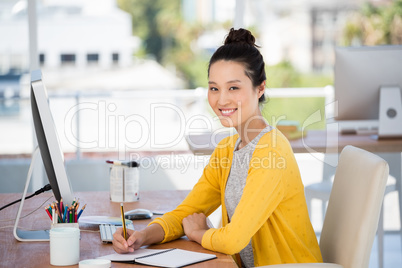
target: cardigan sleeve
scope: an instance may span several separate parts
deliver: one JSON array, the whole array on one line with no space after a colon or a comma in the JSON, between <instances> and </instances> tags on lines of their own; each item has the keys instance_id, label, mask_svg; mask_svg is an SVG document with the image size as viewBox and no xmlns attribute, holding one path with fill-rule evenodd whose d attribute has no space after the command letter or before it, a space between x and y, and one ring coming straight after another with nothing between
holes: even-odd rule
<instances>
[{"instance_id":1,"label":"cardigan sleeve","mask_svg":"<svg viewBox=\"0 0 402 268\"><path fill-rule=\"evenodd\" d=\"M285 191L283 174L283 170L287 165L271 166L275 159L282 157L276 148L269 147L264 149L256 150L251 159L246 184L244 188L242 196L233 216L230 223L223 227L218 229L210 229L203 235L202 242L202 246L207 249L227 254L235 254L241 251L250 241L252 237L261 227L267 220L285 196Z\"/></svg>"},{"instance_id":2,"label":"cardigan sleeve","mask_svg":"<svg viewBox=\"0 0 402 268\"><path fill-rule=\"evenodd\" d=\"M164 231L165 235L162 243L176 239L184 235L184 232L182 224L182 220L189 215L196 213L204 213L207 217L221 205L221 186L219 181L222 176L222 169L226 168L230 169L230 161L222 161L222 149L218 147L213 153L208 163L204 169L202 176L182 203L174 210L163 215L163 216L156 219L149 224L157 223L161 225ZM223 141L220 144L227 142Z\"/></svg>"}]
</instances>

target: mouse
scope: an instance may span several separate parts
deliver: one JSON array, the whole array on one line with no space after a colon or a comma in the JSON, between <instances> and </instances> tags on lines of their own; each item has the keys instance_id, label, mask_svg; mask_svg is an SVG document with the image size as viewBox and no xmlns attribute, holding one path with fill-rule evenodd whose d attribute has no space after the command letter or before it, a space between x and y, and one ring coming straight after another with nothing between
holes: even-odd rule
<instances>
[{"instance_id":1,"label":"mouse","mask_svg":"<svg viewBox=\"0 0 402 268\"><path fill-rule=\"evenodd\" d=\"M125 213L125 218L130 220L134 220L149 219L153 216L153 214L150 210L146 209L142 209L141 208L137 209L131 210Z\"/></svg>"}]
</instances>

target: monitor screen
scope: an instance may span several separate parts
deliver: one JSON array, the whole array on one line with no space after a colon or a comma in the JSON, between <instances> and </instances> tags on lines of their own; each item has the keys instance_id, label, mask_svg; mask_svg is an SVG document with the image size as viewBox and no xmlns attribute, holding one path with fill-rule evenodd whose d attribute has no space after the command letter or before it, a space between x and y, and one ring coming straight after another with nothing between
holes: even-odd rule
<instances>
[{"instance_id":1,"label":"monitor screen","mask_svg":"<svg viewBox=\"0 0 402 268\"><path fill-rule=\"evenodd\" d=\"M402 46L393 46L372 46L336 48L335 53L336 60L335 63L335 80L334 84L335 90L335 101L337 101L337 110L335 110L335 116L337 120L378 120L379 116L379 104L380 88L383 86L396 86L402 89Z\"/></svg>"},{"instance_id":2,"label":"monitor screen","mask_svg":"<svg viewBox=\"0 0 402 268\"><path fill-rule=\"evenodd\" d=\"M59 141L53 118L51 112L46 89L42 79L42 75L40 70L36 70L31 73L31 104L34 126L39 148L41 155L48 179L55 197L59 202L62 197L65 204L71 204L73 200L73 192L64 165L64 158Z\"/></svg>"}]
</instances>

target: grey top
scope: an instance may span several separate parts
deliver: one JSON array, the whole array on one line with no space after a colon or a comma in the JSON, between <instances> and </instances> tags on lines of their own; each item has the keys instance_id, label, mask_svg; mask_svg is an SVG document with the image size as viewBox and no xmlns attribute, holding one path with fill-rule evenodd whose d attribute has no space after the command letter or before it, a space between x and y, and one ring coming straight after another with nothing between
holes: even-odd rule
<instances>
[{"instance_id":1,"label":"grey top","mask_svg":"<svg viewBox=\"0 0 402 268\"><path fill-rule=\"evenodd\" d=\"M250 161L253 153L257 144L262 136L266 133L272 130L272 126L268 126L262 130L254 139L241 149L237 149L241 141L240 136L237 141L236 141L230 173L227 182L225 192L225 204L227 209L229 220L230 221L241 198L246 182L249 166ZM243 267L254 267L254 261L252 245L251 246L251 239L248 244L240 253L241 258Z\"/></svg>"}]
</instances>

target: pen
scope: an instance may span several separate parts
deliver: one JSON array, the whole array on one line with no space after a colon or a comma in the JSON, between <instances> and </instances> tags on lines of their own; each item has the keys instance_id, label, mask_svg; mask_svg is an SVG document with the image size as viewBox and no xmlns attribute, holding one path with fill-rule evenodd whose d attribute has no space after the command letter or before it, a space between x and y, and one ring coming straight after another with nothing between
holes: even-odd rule
<instances>
[{"instance_id":1,"label":"pen","mask_svg":"<svg viewBox=\"0 0 402 268\"><path fill-rule=\"evenodd\" d=\"M119 165L131 167L138 167L139 165L136 161L132 161L126 162L111 160L106 160L106 163L117 165Z\"/></svg>"},{"instance_id":2,"label":"pen","mask_svg":"<svg viewBox=\"0 0 402 268\"><path fill-rule=\"evenodd\" d=\"M127 232L125 222L124 212L123 203L121 203L121 209L122 223L123 227L124 239L127 240Z\"/></svg>"}]
</instances>

